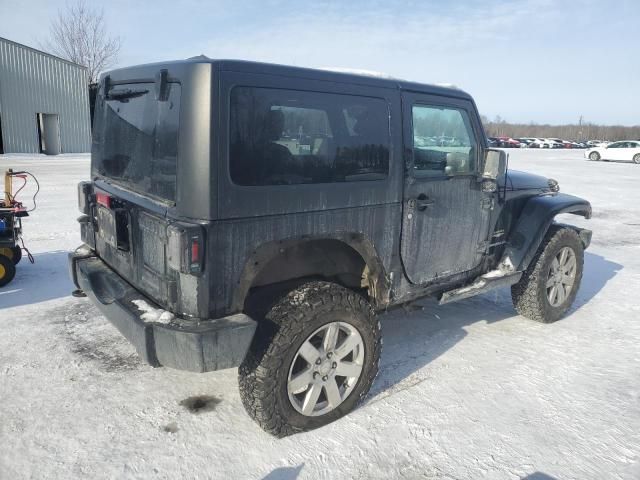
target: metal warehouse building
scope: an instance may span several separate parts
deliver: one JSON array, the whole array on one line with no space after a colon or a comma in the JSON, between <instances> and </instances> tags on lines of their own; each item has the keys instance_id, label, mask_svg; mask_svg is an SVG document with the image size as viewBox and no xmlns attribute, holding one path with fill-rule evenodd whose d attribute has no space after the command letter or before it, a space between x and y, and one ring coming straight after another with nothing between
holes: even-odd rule
<instances>
[{"instance_id":1,"label":"metal warehouse building","mask_svg":"<svg viewBox=\"0 0 640 480\"><path fill-rule=\"evenodd\" d=\"M90 151L90 122L87 73L86 68L68 61L0 37L0 153L45 153L50 154L86 152Z\"/></svg>"}]
</instances>

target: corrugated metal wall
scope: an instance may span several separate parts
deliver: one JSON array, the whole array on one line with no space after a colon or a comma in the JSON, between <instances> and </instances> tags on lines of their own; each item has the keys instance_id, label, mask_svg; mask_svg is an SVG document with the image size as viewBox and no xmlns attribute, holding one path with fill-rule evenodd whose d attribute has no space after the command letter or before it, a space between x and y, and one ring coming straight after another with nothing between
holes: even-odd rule
<instances>
[{"instance_id":1,"label":"corrugated metal wall","mask_svg":"<svg viewBox=\"0 0 640 480\"><path fill-rule=\"evenodd\" d=\"M36 113L58 114L59 118L60 136L62 153L89 152L91 142L87 71L83 67L5 39L0 38L0 115L4 149L5 153L38 153L39 149Z\"/></svg>"}]
</instances>

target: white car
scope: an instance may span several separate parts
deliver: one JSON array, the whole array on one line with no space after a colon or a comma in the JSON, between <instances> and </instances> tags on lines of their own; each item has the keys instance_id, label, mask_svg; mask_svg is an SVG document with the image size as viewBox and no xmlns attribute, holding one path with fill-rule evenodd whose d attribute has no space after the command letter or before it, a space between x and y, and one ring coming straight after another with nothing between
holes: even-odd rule
<instances>
[{"instance_id":1,"label":"white car","mask_svg":"<svg viewBox=\"0 0 640 480\"><path fill-rule=\"evenodd\" d=\"M542 139L542 143L541 148L548 148L552 149L559 148L564 148L564 144L558 139L548 138L544 138L546 139Z\"/></svg>"},{"instance_id":2,"label":"white car","mask_svg":"<svg viewBox=\"0 0 640 480\"><path fill-rule=\"evenodd\" d=\"M530 144L536 140L535 138L527 137L521 137L515 139L520 142L520 148L528 148Z\"/></svg>"},{"instance_id":3,"label":"white car","mask_svg":"<svg viewBox=\"0 0 640 480\"><path fill-rule=\"evenodd\" d=\"M548 147L544 145L545 141L544 139L540 138L534 138L530 139L532 140L529 146L532 148L546 148Z\"/></svg>"},{"instance_id":4,"label":"white car","mask_svg":"<svg viewBox=\"0 0 640 480\"><path fill-rule=\"evenodd\" d=\"M625 161L630 161L637 164L640 164L640 141L621 141L617 142L614 142L607 145L591 148L585 151L584 156L590 160L595 161L603 160L608 161L612 160Z\"/></svg>"}]
</instances>

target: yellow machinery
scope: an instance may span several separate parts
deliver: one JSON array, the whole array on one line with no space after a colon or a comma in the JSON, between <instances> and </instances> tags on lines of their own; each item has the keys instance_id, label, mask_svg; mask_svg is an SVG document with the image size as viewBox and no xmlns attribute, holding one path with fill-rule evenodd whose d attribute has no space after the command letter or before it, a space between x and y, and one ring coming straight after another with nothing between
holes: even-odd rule
<instances>
[{"instance_id":1,"label":"yellow machinery","mask_svg":"<svg viewBox=\"0 0 640 480\"><path fill-rule=\"evenodd\" d=\"M4 192L3 199L0 203L0 288L6 285L14 278L16 271L16 265L21 261L23 248L19 247L22 240L22 218L29 215L28 211L21 202L17 201L16 197L27 183L28 175L35 179L37 185L37 180L29 172L15 172L10 169L5 172L4 179ZM23 183L14 194L13 183L15 179L22 179ZM28 253L30 261L33 261L33 257Z\"/></svg>"}]
</instances>

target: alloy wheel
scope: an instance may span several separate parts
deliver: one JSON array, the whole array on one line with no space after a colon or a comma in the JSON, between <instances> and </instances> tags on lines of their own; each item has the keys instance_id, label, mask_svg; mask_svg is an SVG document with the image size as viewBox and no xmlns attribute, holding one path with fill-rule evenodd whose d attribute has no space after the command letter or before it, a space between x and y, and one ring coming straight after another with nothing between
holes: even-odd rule
<instances>
[{"instance_id":1,"label":"alloy wheel","mask_svg":"<svg viewBox=\"0 0 640 480\"><path fill-rule=\"evenodd\" d=\"M324 325L310 335L301 345L295 355L289 370L287 389L289 400L296 411L306 416L319 416L331 412L347 399L357 384L363 371L364 359L364 343L361 335L355 327L345 322L332 322Z\"/></svg>"},{"instance_id":2,"label":"alloy wheel","mask_svg":"<svg viewBox=\"0 0 640 480\"><path fill-rule=\"evenodd\" d=\"M575 281L577 269L576 255L572 248L568 247L563 247L554 258L550 266L545 286L548 301L552 307L559 307L569 296L573 288Z\"/></svg>"}]
</instances>

